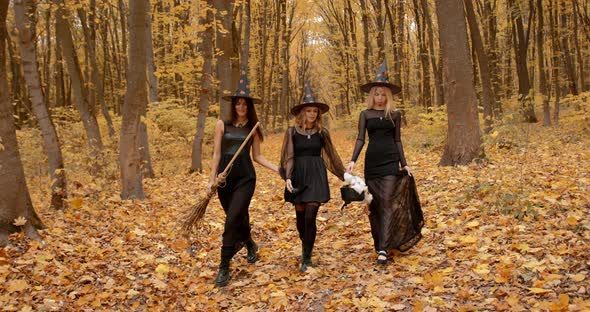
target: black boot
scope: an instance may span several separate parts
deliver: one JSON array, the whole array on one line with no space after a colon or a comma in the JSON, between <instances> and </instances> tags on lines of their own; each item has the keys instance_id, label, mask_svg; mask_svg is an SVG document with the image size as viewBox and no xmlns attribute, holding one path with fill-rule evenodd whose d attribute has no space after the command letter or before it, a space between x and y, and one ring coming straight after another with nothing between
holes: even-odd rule
<instances>
[{"instance_id":1,"label":"black boot","mask_svg":"<svg viewBox=\"0 0 590 312\"><path fill-rule=\"evenodd\" d=\"M232 248L222 248L221 255L221 259L219 267L219 271L215 281L215 287L222 287L226 286L229 282L230 278L231 278L229 270L230 266L230 262L233 255L233 251Z\"/></svg>"},{"instance_id":2,"label":"black boot","mask_svg":"<svg viewBox=\"0 0 590 312\"><path fill-rule=\"evenodd\" d=\"M301 265L300 272L306 272L308 267L313 266L313 264L311 258L312 252L312 248L303 247L302 256L302 263Z\"/></svg>"},{"instance_id":3,"label":"black boot","mask_svg":"<svg viewBox=\"0 0 590 312\"><path fill-rule=\"evenodd\" d=\"M250 238L250 239L246 244L248 253L247 254L247 262L250 263L254 263L256 262L258 258L257 255L258 247L256 243Z\"/></svg>"}]
</instances>

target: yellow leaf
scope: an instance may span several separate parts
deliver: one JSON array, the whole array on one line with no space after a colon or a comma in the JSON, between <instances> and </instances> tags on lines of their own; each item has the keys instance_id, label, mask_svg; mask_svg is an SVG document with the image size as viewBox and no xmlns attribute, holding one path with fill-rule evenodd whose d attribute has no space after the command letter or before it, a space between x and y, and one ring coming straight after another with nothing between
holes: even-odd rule
<instances>
[{"instance_id":1,"label":"yellow leaf","mask_svg":"<svg viewBox=\"0 0 590 312\"><path fill-rule=\"evenodd\" d=\"M26 280L11 280L7 283L6 288L9 293L15 292L19 292L25 290L29 288L29 285Z\"/></svg>"},{"instance_id":2,"label":"yellow leaf","mask_svg":"<svg viewBox=\"0 0 590 312\"><path fill-rule=\"evenodd\" d=\"M551 290L540 288L535 287L531 288L528 288L531 293L536 294L541 294L551 292Z\"/></svg>"},{"instance_id":3,"label":"yellow leaf","mask_svg":"<svg viewBox=\"0 0 590 312\"><path fill-rule=\"evenodd\" d=\"M13 225L18 226L22 226L26 224L27 220L22 216L17 217L19 218L14 219L14 221Z\"/></svg>"},{"instance_id":4,"label":"yellow leaf","mask_svg":"<svg viewBox=\"0 0 590 312\"><path fill-rule=\"evenodd\" d=\"M570 215L566 218L566 222L568 225L575 226L579 223L577 219L577 218L572 215Z\"/></svg>"},{"instance_id":5,"label":"yellow leaf","mask_svg":"<svg viewBox=\"0 0 590 312\"><path fill-rule=\"evenodd\" d=\"M155 271L158 273L168 273L170 271L169 267L165 264L160 264L156 267Z\"/></svg>"},{"instance_id":6,"label":"yellow leaf","mask_svg":"<svg viewBox=\"0 0 590 312\"><path fill-rule=\"evenodd\" d=\"M473 270L474 271L477 273L481 275L486 275L490 273L490 269L488 264L486 263L482 264L480 264L476 266Z\"/></svg>"},{"instance_id":7,"label":"yellow leaf","mask_svg":"<svg viewBox=\"0 0 590 312\"><path fill-rule=\"evenodd\" d=\"M462 244L472 244L477 242L478 241L478 237L470 235L462 237L461 236L460 240Z\"/></svg>"},{"instance_id":8,"label":"yellow leaf","mask_svg":"<svg viewBox=\"0 0 590 312\"><path fill-rule=\"evenodd\" d=\"M585 274L578 274L574 275L571 275L570 278L575 282L579 282L583 281L586 277Z\"/></svg>"},{"instance_id":9,"label":"yellow leaf","mask_svg":"<svg viewBox=\"0 0 590 312\"><path fill-rule=\"evenodd\" d=\"M71 206L78 209L81 208L81 207L83 203L83 199L79 197L76 197L72 199L70 203Z\"/></svg>"},{"instance_id":10,"label":"yellow leaf","mask_svg":"<svg viewBox=\"0 0 590 312\"><path fill-rule=\"evenodd\" d=\"M477 221L470 221L472 222L468 222L466 225L466 227L471 228L477 227L481 224Z\"/></svg>"}]
</instances>

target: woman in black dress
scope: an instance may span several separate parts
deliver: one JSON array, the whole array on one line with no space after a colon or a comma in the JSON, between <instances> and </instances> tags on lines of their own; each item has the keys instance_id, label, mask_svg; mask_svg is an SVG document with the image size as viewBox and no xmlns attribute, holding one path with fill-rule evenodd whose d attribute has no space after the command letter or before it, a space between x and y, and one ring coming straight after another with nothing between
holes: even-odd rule
<instances>
[{"instance_id":1,"label":"woman in black dress","mask_svg":"<svg viewBox=\"0 0 590 312\"><path fill-rule=\"evenodd\" d=\"M257 246L250 234L249 209L250 202L254 192L256 181L256 175L253 164L252 159L267 168L278 173L278 167L265 159L260 152L260 144L264 139L259 127L256 132L235 160L225 180L225 184L217 190L220 202L226 214L221 252L221 258L218 275L215 281L216 286L225 286L230 280L229 267L232 257L245 246L247 247L247 262L254 263L257 259ZM247 84L245 69L242 69L242 75L239 88L234 95L223 97L232 102L230 120L224 121L218 120L215 127L214 142L214 150L210 175L209 190L213 184L218 174L224 170L250 132L252 128L258 121L255 109L254 103L260 103L259 99L251 97ZM250 159L250 149L252 154Z\"/></svg>"},{"instance_id":2,"label":"woman in black dress","mask_svg":"<svg viewBox=\"0 0 590 312\"><path fill-rule=\"evenodd\" d=\"M352 171L365 142L365 132L369 133L369 142L365 157L365 178L369 191L373 196L373 200L369 206L369 217L375 248L378 254L378 263L386 264L389 250L396 249L404 251L410 248L420 240L421 236L420 231L423 224L423 219L413 179L405 158L400 132L401 122L401 112L394 109L393 94L400 92L400 87L389 83L385 60L378 70L375 81L361 86L362 91L369 93L367 101L368 108L360 113L358 125L358 135L351 161L347 167L348 173Z\"/></svg>"},{"instance_id":3,"label":"woman in black dress","mask_svg":"<svg viewBox=\"0 0 590 312\"><path fill-rule=\"evenodd\" d=\"M302 257L300 271L305 272L308 266L312 265L311 257L316 237L316 218L320 205L329 201L330 193L327 176L327 169L343 181L344 167L341 160L333 146L328 130L322 126L321 118L329 109L328 105L315 101L308 82L306 83L304 102L293 107L290 113L296 117L295 124L286 131L283 144L281 159L281 175L286 183L285 199L294 204L296 215L296 225L302 245Z\"/></svg>"}]
</instances>

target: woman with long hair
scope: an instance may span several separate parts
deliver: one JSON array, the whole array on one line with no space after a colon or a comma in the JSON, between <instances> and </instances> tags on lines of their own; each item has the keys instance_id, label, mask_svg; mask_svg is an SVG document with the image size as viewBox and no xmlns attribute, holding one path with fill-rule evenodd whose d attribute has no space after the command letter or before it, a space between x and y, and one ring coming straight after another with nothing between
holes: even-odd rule
<instances>
[{"instance_id":1,"label":"woman with long hair","mask_svg":"<svg viewBox=\"0 0 590 312\"><path fill-rule=\"evenodd\" d=\"M226 215L221 252L221 260L215 286L226 286L230 279L229 268L232 257L245 246L247 247L247 262L252 263L257 262L257 245L252 238L249 217L249 205L255 189L256 175L252 159L268 169L278 172L278 167L267 160L261 153L260 145L263 140L263 135L259 127L252 138L238 156L234 162L225 180L225 185L217 189L218 197ZM231 115L229 120L218 120L215 127L213 156L208 189L213 185L218 174L224 170L258 120L254 104L262 102L258 99L250 96L245 68L243 69L239 87L235 94L222 98L231 101ZM250 158L250 149L253 158Z\"/></svg>"},{"instance_id":2,"label":"woman with long hair","mask_svg":"<svg viewBox=\"0 0 590 312\"><path fill-rule=\"evenodd\" d=\"M302 245L302 255L300 271L305 272L312 263L311 258L317 232L316 219L320 205L329 201L330 193L327 176L327 168L342 181L345 168L332 143L328 130L322 126L322 115L329 111L329 106L323 103L316 102L308 82L306 82L304 101L292 108L291 114L296 116L294 126L289 127L285 134L281 156L281 175L285 181L285 200L295 205L296 225Z\"/></svg>"},{"instance_id":3,"label":"woman with long hair","mask_svg":"<svg viewBox=\"0 0 590 312\"><path fill-rule=\"evenodd\" d=\"M423 224L423 218L411 171L406 162L401 137L401 112L395 109L392 95L402 91L399 86L389 83L385 60L377 72L375 81L362 85L361 89L368 93L367 104L367 109L360 113L358 124L358 134L357 139L351 160L347 167L347 172L352 172L365 142L365 132L369 133L369 142L365 156L364 175L369 192L373 195L373 199L369 206L369 217L375 249L378 254L377 263L386 265L388 258L388 251L394 249L404 251L410 248L420 240L421 236L420 231Z\"/></svg>"}]
</instances>

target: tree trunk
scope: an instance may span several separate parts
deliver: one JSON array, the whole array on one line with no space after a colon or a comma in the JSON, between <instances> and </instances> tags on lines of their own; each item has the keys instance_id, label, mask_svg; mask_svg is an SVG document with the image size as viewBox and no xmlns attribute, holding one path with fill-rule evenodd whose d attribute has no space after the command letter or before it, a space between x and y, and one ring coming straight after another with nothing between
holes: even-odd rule
<instances>
[{"instance_id":1,"label":"tree trunk","mask_svg":"<svg viewBox=\"0 0 590 312\"><path fill-rule=\"evenodd\" d=\"M432 99L430 72L429 59L426 40L425 37L426 28L425 21L420 18L423 17L423 13L421 13L420 6L417 1L421 0L413 0L415 19L417 31L417 38L418 50L421 67L421 103L427 112L432 112Z\"/></svg>"},{"instance_id":2,"label":"tree trunk","mask_svg":"<svg viewBox=\"0 0 590 312\"><path fill-rule=\"evenodd\" d=\"M45 91L45 95L44 99L46 108L50 108L51 98L51 80L52 74L50 73L51 55L52 50L51 29L51 3L49 3L49 7L47 8L45 18L46 18L45 23L45 29L46 35L45 33L46 54L45 56L46 60L44 64Z\"/></svg>"},{"instance_id":3,"label":"tree trunk","mask_svg":"<svg viewBox=\"0 0 590 312\"><path fill-rule=\"evenodd\" d=\"M567 30L560 33L561 41L561 50L564 54L563 58L565 65L565 69L568 79L568 86L571 94L575 95L579 94L577 85L576 72L575 74L574 63L570 52L569 41L570 37L568 15L565 11L566 7L565 1L560 1L561 7L561 11L559 15L560 19L560 29Z\"/></svg>"},{"instance_id":4,"label":"tree trunk","mask_svg":"<svg viewBox=\"0 0 590 312\"><path fill-rule=\"evenodd\" d=\"M394 64L394 71L393 79L394 83L401 87L402 91L400 93L401 103L402 117L405 124L406 122L405 113L403 113L406 105L405 99L407 94L406 90L409 83L402 84L402 70L403 66L407 71L407 66L404 66L405 63L404 47L405 21L404 23L405 13L404 0L397 0L397 19L398 25L397 30L397 44L394 49L396 57Z\"/></svg>"},{"instance_id":5,"label":"tree trunk","mask_svg":"<svg viewBox=\"0 0 590 312\"><path fill-rule=\"evenodd\" d=\"M216 24L218 28L220 26L224 29L218 29L216 36L217 39L216 46L221 54L217 58L217 78L220 82L219 88L221 92L219 92L220 114L220 118L225 120L229 119L231 112L231 103L220 98L222 96L231 93L235 87L232 83L232 69L230 57L232 53L232 36L231 25L233 1L219 0L214 0L214 6L217 15L215 19L221 22Z\"/></svg>"},{"instance_id":6,"label":"tree trunk","mask_svg":"<svg viewBox=\"0 0 590 312\"><path fill-rule=\"evenodd\" d=\"M490 70L488 61L488 57L484 49L483 43L478 25L475 17L475 13L471 1L467 0L465 2L465 10L471 35L472 43L477 55L478 65L480 73L480 77L482 88L484 131L486 134L491 130L492 124L492 107L495 100L495 95L493 92Z\"/></svg>"},{"instance_id":7,"label":"tree trunk","mask_svg":"<svg viewBox=\"0 0 590 312\"><path fill-rule=\"evenodd\" d=\"M103 81L100 75L96 52L95 31L94 21L96 17L95 9L95 1L93 0L90 3L91 13L87 23L86 12L83 8L78 9L78 13L83 30L84 38L84 44L88 58L90 61L90 71L91 73L89 79L93 80L89 89L90 93L89 96L95 99L99 103L95 103L101 108L101 111L106 121L110 137L114 137L115 133L112 120L106 104L105 102ZM91 104L93 110L96 108Z\"/></svg>"},{"instance_id":8,"label":"tree trunk","mask_svg":"<svg viewBox=\"0 0 590 312\"><path fill-rule=\"evenodd\" d=\"M72 35L66 13L64 11L64 0L53 0L57 6L56 15L56 34L60 39L63 55L65 59L75 98L75 102L78 110L88 138L88 143L91 149L92 156L97 158L103 146L100 132L93 107L89 106L86 90L84 87L84 82L80 66L72 39Z\"/></svg>"},{"instance_id":9,"label":"tree trunk","mask_svg":"<svg viewBox=\"0 0 590 312\"><path fill-rule=\"evenodd\" d=\"M552 83L554 91L554 111L553 122L554 126L558 126L559 122L560 94L561 91L559 81L559 75L560 53L561 53L560 49L557 26L558 10L557 5L554 6L554 0L549 0L549 6L548 10L550 15L549 20L551 38L552 52Z\"/></svg>"},{"instance_id":10,"label":"tree trunk","mask_svg":"<svg viewBox=\"0 0 590 312\"><path fill-rule=\"evenodd\" d=\"M288 19L287 12L287 0L281 0L281 13L282 11L281 20L282 36L281 63L281 68L282 74L281 81L281 85L280 106L281 104L283 118L282 119L284 122L288 117L288 112L289 106L288 102L289 82L289 57L290 35L290 23L288 27L287 20Z\"/></svg>"},{"instance_id":11,"label":"tree trunk","mask_svg":"<svg viewBox=\"0 0 590 312\"><path fill-rule=\"evenodd\" d=\"M149 88L149 101L150 103L159 101L158 94L158 84L157 77L155 76L154 53L153 49L152 26L151 7L148 3L146 6L146 14L147 24L146 28L147 46L146 52L147 54L147 69Z\"/></svg>"},{"instance_id":12,"label":"tree trunk","mask_svg":"<svg viewBox=\"0 0 590 312\"><path fill-rule=\"evenodd\" d=\"M448 136L444 152L439 164L444 166L457 165L465 165L476 159L484 157L484 154L476 104L476 97L473 79L472 67L470 63L470 52L468 43L463 4L461 0L437 0L436 5L444 73L445 88L444 92L447 105L448 125Z\"/></svg>"},{"instance_id":13,"label":"tree trunk","mask_svg":"<svg viewBox=\"0 0 590 312\"><path fill-rule=\"evenodd\" d=\"M360 82L363 77L360 66L359 57L359 51L356 30L356 19L352 8L351 1L347 0L347 6L346 10L348 11L349 19L349 25L351 37L352 49L351 53L355 68L356 73L356 77L355 81ZM358 92L359 88L354 88L354 97L356 101L361 101L360 93Z\"/></svg>"},{"instance_id":14,"label":"tree trunk","mask_svg":"<svg viewBox=\"0 0 590 312\"><path fill-rule=\"evenodd\" d=\"M432 26L433 24L429 9L427 0L420 0L421 4L424 21L427 27L429 54L429 55L433 73L434 75L434 85L435 105L440 108L444 103L443 92L442 71L438 65L436 61L436 52L434 46L434 32Z\"/></svg>"},{"instance_id":15,"label":"tree trunk","mask_svg":"<svg viewBox=\"0 0 590 312\"><path fill-rule=\"evenodd\" d=\"M493 110L492 108L493 114L496 119L501 119L502 107L500 99L501 86L500 85L500 72L498 64L499 60L497 44L497 28L496 15L494 11L496 6L492 7L491 0L484 0L483 9L483 20L487 21L486 27L482 27L486 38L488 38L487 46L487 50L491 75L494 97Z\"/></svg>"},{"instance_id":16,"label":"tree trunk","mask_svg":"<svg viewBox=\"0 0 590 312\"><path fill-rule=\"evenodd\" d=\"M579 92L584 92L585 90L584 59L582 55L582 48L580 44L578 31L579 31L578 13L577 10L578 7L576 3L573 6L573 37L574 43L576 50L576 55L579 71L578 79L579 77L578 86Z\"/></svg>"},{"instance_id":17,"label":"tree trunk","mask_svg":"<svg viewBox=\"0 0 590 312\"><path fill-rule=\"evenodd\" d=\"M62 155L59 140L54 126L46 106L37 64L37 56L33 41L35 37L35 25L28 17L35 15L35 7L31 0L23 0L14 2L15 21L19 34L19 43L25 79L28 87L32 105L32 109L41 129L43 138L45 151L48 157L52 194L51 207L57 209L65 208L66 204L64 200L67 196L66 185L66 179Z\"/></svg>"},{"instance_id":18,"label":"tree trunk","mask_svg":"<svg viewBox=\"0 0 590 312\"><path fill-rule=\"evenodd\" d=\"M547 92L547 87L545 67L544 46L544 39L543 35L544 29L544 24L543 7L542 0L536 0L538 19L536 35L537 55L538 70L539 80L539 92L542 98L543 106L543 113L544 117L543 126L551 126L551 122L549 102L549 98Z\"/></svg>"},{"instance_id":19,"label":"tree trunk","mask_svg":"<svg viewBox=\"0 0 590 312\"><path fill-rule=\"evenodd\" d=\"M6 19L9 1L0 1L0 138L2 138L0 142L0 181L0 248L9 244L8 236L22 228L27 236L41 240L36 230L44 227L32 205L19 152L12 107L10 99L6 63ZM24 218L27 222L20 227L13 224L17 218Z\"/></svg>"},{"instance_id":20,"label":"tree trunk","mask_svg":"<svg viewBox=\"0 0 590 312\"><path fill-rule=\"evenodd\" d=\"M519 4L514 2L516 0L509 0L512 18L514 22L513 29L513 34L515 54L515 58L519 83L519 98L524 119L527 122L534 123L538 121L534 110L534 101L532 101L530 92L531 90L531 84L528 71L527 58L528 41L525 37L525 33L522 19L522 15Z\"/></svg>"},{"instance_id":21,"label":"tree trunk","mask_svg":"<svg viewBox=\"0 0 590 312\"><path fill-rule=\"evenodd\" d=\"M129 7L129 57L127 73L127 90L126 90L120 138L120 153L119 157L120 163L122 188L121 199L127 199L136 198L141 199L145 198L142 182L141 158L139 149L140 145L140 117L147 104L146 63L146 10L147 0L131 0Z\"/></svg>"},{"instance_id":22,"label":"tree trunk","mask_svg":"<svg viewBox=\"0 0 590 312\"><path fill-rule=\"evenodd\" d=\"M202 74L201 89L199 93L199 112L197 118L197 130L194 139L192 149L191 165L190 172L202 172L203 168L202 163L202 148L207 114L209 106L210 96L213 92L212 87L212 69L213 47L213 15L209 9L205 16L201 15L200 24L206 27L201 36L202 40L199 46L199 52L203 55L204 61L202 69ZM212 6L212 1L208 0L205 5ZM202 11L207 7L201 7Z\"/></svg>"},{"instance_id":23,"label":"tree trunk","mask_svg":"<svg viewBox=\"0 0 590 312\"><path fill-rule=\"evenodd\" d=\"M361 10L361 14L362 18L361 19L363 27L364 46L363 50L364 66L364 80L367 82L372 81L372 72L370 69L369 57L370 53L371 43L370 44L369 29L368 9L367 7L366 0L360 0Z\"/></svg>"},{"instance_id":24,"label":"tree trunk","mask_svg":"<svg viewBox=\"0 0 590 312\"><path fill-rule=\"evenodd\" d=\"M146 50L147 80L149 92L149 101L142 108L140 112L143 118L147 117L147 107L149 102L158 102L157 89L157 80L155 76L155 70L153 56L153 49L152 36L150 6L149 0L145 0L146 2L145 8L146 22L145 32L146 44ZM155 178L155 173L152 165L148 139L147 126L144 121L140 118L139 126L140 136L140 143L139 141L143 174L145 178Z\"/></svg>"}]
</instances>

